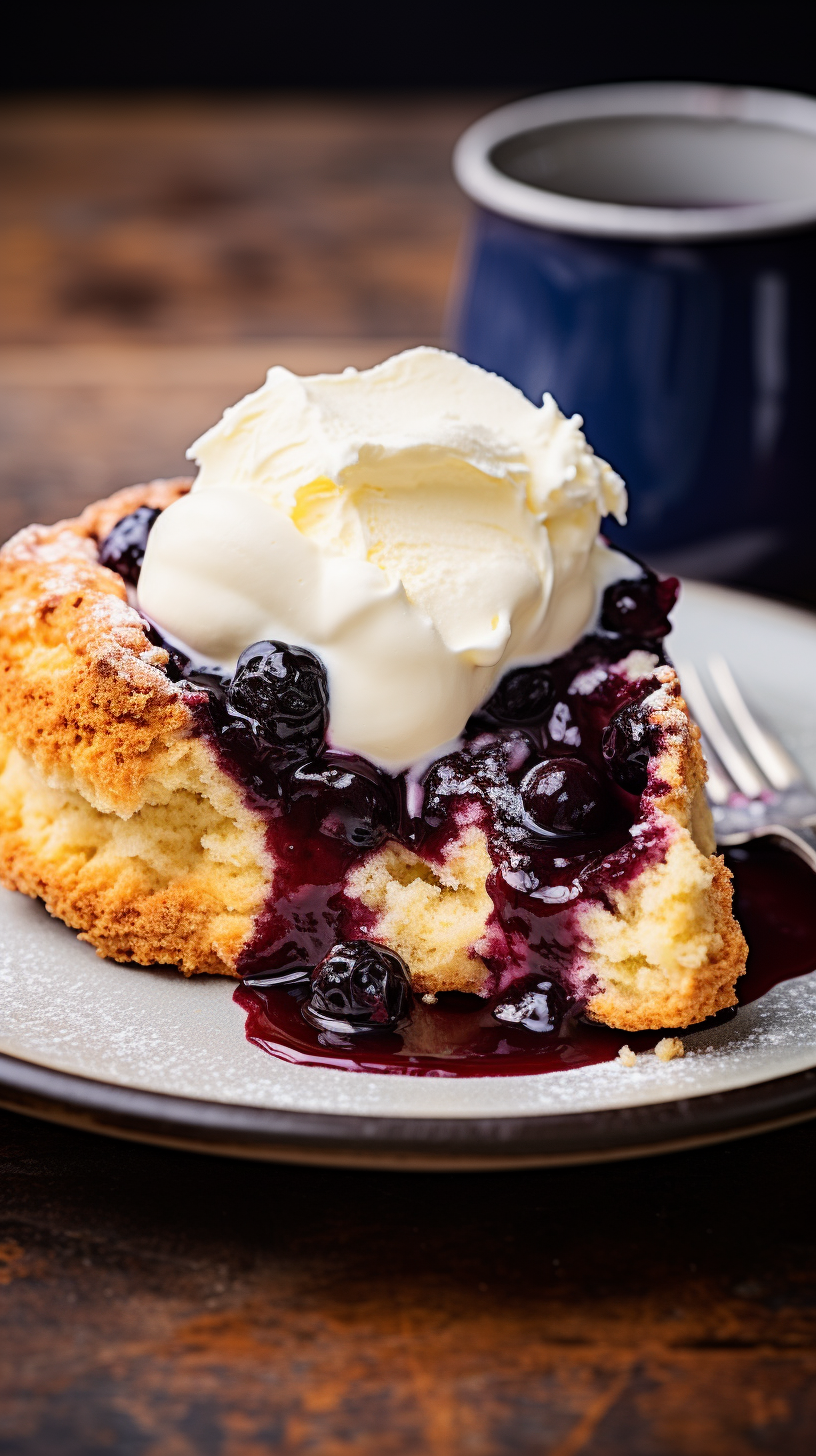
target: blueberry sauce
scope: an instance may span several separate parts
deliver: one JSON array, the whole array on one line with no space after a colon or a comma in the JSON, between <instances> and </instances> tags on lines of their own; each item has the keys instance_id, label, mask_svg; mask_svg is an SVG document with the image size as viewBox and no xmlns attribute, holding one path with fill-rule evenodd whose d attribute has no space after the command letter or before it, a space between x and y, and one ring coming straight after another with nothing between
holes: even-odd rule
<instances>
[{"instance_id":1,"label":"blueberry sauce","mask_svg":"<svg viewBox=\"0 0 816 1456\"><path fill-rule=\"evenodd\" d=\"M455 1077L519 1075L564 1070L614 1060L624 1043L637 1052L650 1051L665 1034L682 1036L732 1018L734 1010L727 1010L703 1024L679 1031L625 1033L588 1022L557 984L540 975L488 1000L447 992L431 1007L416 999L409 1021L395 1031L367 1032L366 1038L318 1029L303 1018L302 1009L311 995L310 979L266 989L241 984L233 997L246 1014L246 1039L266 1052L289 1063L416 1076ZM747 972L737 983L738 1001L742 1006L762 996L776 984L816 969L816 905L812 872L789 851L767 841L729 852L726 858L735 880L735 912L749 943Z\"/></svg>"},{"instance_id":2,"label":"blueberry sauce","mask_svg":"<svg viewBox=\"0 0 816 1456\"><path fill-rule=\"evenodd\" d=\"M316 655L281 642L257 642L244 651L233 675L216 664L197 663L175 644L165 643L156 624L146 623L151 640L168 648L167 676L180 683L200 733L210 739L225 770L241 784L247 802L265 820L268 849L276 867L272 888L238 966L242 975L291 975L300 967L314 967L337 942L366 939L374 932L374 915L343 891L349 872L387 838L421 855L425 865L441 867L468 823L484 830L493 866L486 886L493 905L480 953L496 992L536 974L568 986L575 941L571 928L577 901L601 900L662 854L664 830L644 820L635 839L629 831L641 814L641 793L649 755L655 745L642 701L660 685L649 671L633 680L608 669L635 649L649 653L653 671L666 660L657 631L676 588L643 567L634 608L606 589L603 620L621 619L620 629L602 627L546 666L515 668L467 724L455 750L434 762L419 785L326 745L329 709L326 672Z\"/></svg>"},{"instance_id":3,"label":"blueberry sauce","mask_svg":"<svg viewBox=\"0 0 816 1456\"><path fill-rule=\"evenodd\" d=\"M641 798L611 777L602 746L603 730L622 705L637 703L658 685L652 677L634 681L607 673L606 666L621 654L621 640L599 635L583 639L574 650L548 666L553 686L549 703L520 727L499 726L492 716L480 713L468 723L459 749L434 763L422 783L422 808L410 817L405 776L393 778L359 757L326 748L315 755L313 738L304 745L304 762L285 768L267 752L258 733L248 733L213 692L198 692L192 680L187 700L221 755L223 767L241 782L251 806L265 818L268 847L277 867L272 891L239 966L243 975L315 965L337 941L367 938L374 928L374 916L343 891L346 876L386 837L420 853L427 864L441 866L464 821L480 824L486 835L494 868L487 885L493 904L484 959L497 988L544 969L563 981L572 952L569 928L576 900L603 897L663 852L662 831L645 823L635 842L629 831L639 812Z\"/></svg>"},{"instance_id":4,"label":"blueberry sauce","mask_svg":"<svg viewBox=\"0 0 816 1456\"><path fill-rule=\"evenodd\" d=\"M653 672L666 661L662 644L678 585L642 567L641 576L606 588L599 628L554 662L512 671L467 724L456 749L432 764L419 785L326 744L330 704L325 669L314 653L282 642L256 642L243 653L235 672L194 661L148 622L150 639L168 650L167 675L181 684L195 721L264 823L275 872L270 894L241 957L235 1001L247 1012L247 1039L283 1060L353 1069L436 1076L509 1075L579 1066L612 1059L626 1041L637 1051L652 1048L664 1032L623 1034L584 1020L585 990L574 986L575 910L582 901L610 902L610 893L664 855L664 830L642 812L650 759L661 746L643 701L660 685ZM343 890L349 873L387 839L419 853L427 866L440 866L468 823L484 830L493 866L486 885L493 906L480 952L490 978L489 998L445 992L431 1005L412 993L408 970L396 954L375 942L375 915ZM739 1001L752 1000L778 981L810 971L816 959L816 912L809 871L789 854L767 845L733 853L735 909L752 950ZM651 654L652 665L632 680L609 667L637 650Z\"/></svg>"}]
</instances>

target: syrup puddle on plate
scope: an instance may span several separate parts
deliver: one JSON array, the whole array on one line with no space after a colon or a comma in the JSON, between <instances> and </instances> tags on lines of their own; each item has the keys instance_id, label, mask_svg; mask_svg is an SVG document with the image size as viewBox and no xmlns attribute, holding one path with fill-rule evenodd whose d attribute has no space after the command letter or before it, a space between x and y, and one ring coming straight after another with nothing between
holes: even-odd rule
<instances>
[{"instance_id":1,"label":"syrup puddle on plate","mask_svg":"<svg viewBox=\"0 0 816 1456\"><path fill-rule=\"evenodd\" d=\"M246 1013L246 1039L267 1053L287 1062L352 1071L440 1077L509 1076L565 1070L613 1060L625 1043L637 1052L649 1051L670 1031L626 1033L589 1023L563 1005L552 1031L537 1032L493 1018L492 1001L454 993L444 994L430 1008L417 999L409 1024L398 1032L340 1037L313 1028L303 1018L299 1007L309 997L309 982L263 989L240 985L233 998ZM740 1005L761 997L776 984L816 969L816 894L813 874L797 856L766 841L728 852L726 859L734 875L734 911L749 944L748 969L736 987ZM731 1018L734 1009L686 1030L697 1031Z\"/></svg>"}]
</instances>

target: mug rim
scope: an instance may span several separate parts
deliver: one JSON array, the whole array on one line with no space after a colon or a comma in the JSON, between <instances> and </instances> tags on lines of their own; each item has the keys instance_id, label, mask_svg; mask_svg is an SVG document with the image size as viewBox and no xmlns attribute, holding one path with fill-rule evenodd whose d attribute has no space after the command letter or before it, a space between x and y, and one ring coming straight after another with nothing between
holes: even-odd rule
<instances>
[{"instance_id":1,"label":"mug rim","mask_svg":"<svg viewBox=\"0 0 816 1456\"><path fill-rule=\"evenodd\" d=\"M453 155L453 172L462 190L475 202L499 215L548 230L632 240L705 241L791 230L816 222L816 201L774 201L700 208L656 207L585 199L551 191L508 177L493 163L491 154L499 144L525 133L566 122L630 116L670 116L769 124L787 130L816 136L816 99L788 91L680 82L639 82L574 88L530 97L494 110L470 126L458 140Z\"/></svg>"}]
</instances>

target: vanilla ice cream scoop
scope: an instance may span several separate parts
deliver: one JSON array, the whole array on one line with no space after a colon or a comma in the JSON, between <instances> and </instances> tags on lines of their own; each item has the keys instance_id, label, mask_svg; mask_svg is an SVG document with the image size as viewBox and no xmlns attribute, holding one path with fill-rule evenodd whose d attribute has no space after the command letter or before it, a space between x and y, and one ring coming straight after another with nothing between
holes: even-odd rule
<instances>
[{"instance_id":1,"label":"vanilla ice cream scoop","mask_svg":"<svg viewBox=\"0 0 816 1456\"><path fill-rule=\"evenodd\" d=\"M187 451L201 468L191 492L164 511L151 531L138 588L139 607L161 626L204 657L230 667L249 644L267 638L309 647L325 662L330 683L330 740L395 772L418 762L455 738L510 664L545 660L568 649L594 621L601 587L627 572L627 562L597 540L600 519L609 512L624 520L625 492L621 479L587 446L578 416L566 420L548 394L539 409L511 384L447 352L418 347L367 371L301 378L275 366L262 387L232 408Z\"/></svg>"}]
</instances>

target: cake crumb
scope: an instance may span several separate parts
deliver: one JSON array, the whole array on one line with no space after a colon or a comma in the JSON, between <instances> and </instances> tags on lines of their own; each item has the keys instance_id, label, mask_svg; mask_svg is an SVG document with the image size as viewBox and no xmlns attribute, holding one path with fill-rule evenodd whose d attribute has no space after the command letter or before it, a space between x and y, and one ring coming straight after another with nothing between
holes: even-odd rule
<instances>
[{"instance_id":1,"label":"cake crumb","mask_svg":"<svg viewBox=\"0 0 816 1456\"><path fill-rule=\"evenodd\" d=\"M663 1062L667 1062L674 1059L683 1057L685 1053L683 1042L678 1037L669 1037L661 1040L655 1047L655 1054L658 1059Z\"/></svg>"},{"instance_id":2,"label":"cake crumb","mask_svg":"<svg viewBox=\"0 0 816 1456\"><path fill-rule=\"evenodd\" d=\"M435 994L431 992L422 995L421 999L424 1005L432 1006L437 1004L437 998Z\"/></svg>"},{"instance_id":3,"label":"cake crumb","mask_svg":"<svg viewBox=\"0 0 816 1456\"><path fill-rule=\"evenodd\" d=\"M619 1049L618 1058L623 1065L627 1067L632 1067L636 1064L637 1056L628 1045L624 1045Z\"/></svg>"}]
</instances>

